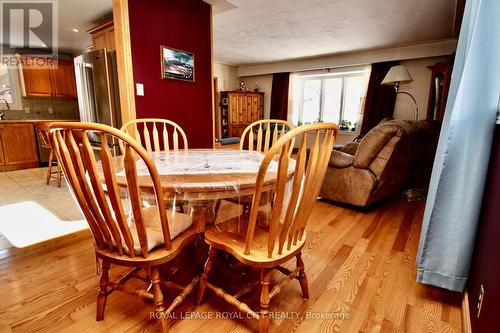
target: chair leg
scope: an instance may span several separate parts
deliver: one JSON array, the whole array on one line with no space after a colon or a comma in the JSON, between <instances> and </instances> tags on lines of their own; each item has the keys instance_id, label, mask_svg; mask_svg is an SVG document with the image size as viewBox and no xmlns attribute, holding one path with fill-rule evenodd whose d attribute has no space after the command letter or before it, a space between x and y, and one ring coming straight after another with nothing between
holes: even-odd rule
<instances>
[{"instance_id":1,"label":"chair leg","mask_svg":"<svg viewBox=\"0 0 500 333\"><path fill-rule=\"evenodd\" d=\"M261 315L260 322L260 333L267 333L269 330L270 321L269 323L269 305L270 301L269 296L269 287L270 281L271 269L263 268L261 272L261 283L262 287L260 299L261 306L260 317Z\"/></svg>"},{"instance_id":2,"label":"chair leg","mask_svg":"<svg viewBox=\"0 0 500 333\"><path fill-rule=\"evenodd\" d=\"M102 263L102 273L101 273L99 289L97 300L97 304L96 321L100 321L104 319L104 312L106 304L108 294L107 293L107 286L109 279L109 273L110 263L103 260Z\"/></svg>"},{"instance_id":3,"label":"chair leg","mask_svg":"<svg viewBox=\"0 0 500 333\"><path fill-rule=\"evenodd\" d=\"M218 213L219 212L222 201L223 200L219 199L215 202L214 209L214 218L215 216L214 223L217 217Z\"/></svg>"},{"instance_id":4,"label":"chair leg","mask_svg":"<svg viewBox=\"0 0 500 333\"><path fill-rule=\"evenodd\" d=\"M304 263L301 257L301 253L299 253L296 257L297 267L299 270L298 277L302 292L303 296L303 298L308 299L309 299L308 283L304 267Z\"/></svg>"},{"instance_id":5,"label":"chair leg","mask_svg":"<svg viewBox=\"0 0 500 333\"><path fill-rule=\"evenodd\" d=\"M166 333L169 329L167 319L165 313L165 309L163 299L163 294L161 290L160 282L160 272L158 267L151 267L151 282L153 286L153 291L154 299L156 310L157 317L159 321L160 327L160 333Z\"/></svg>"},{"instance_id":6,"label":"chair leg","mask_svg":"<svg viewBox=\"0 0 500 333\"><path fill-rule=\"evenodd\" d=\"M202 275L200 280L199 285L197 300L197 304L200 305L203 298L206 287L208 276L209 273L212 267L213 258L217 252L217 249L213 247L210 247L209 252L209 254L206 262L204 266L204 271Z\"/></svg>"},{"instance_id":7,"label":"chair leg","mask_svg":"<svg viewBox=\"0 0 500 333\"><path fill-rule=\"evenodd\" d=\"M48 167L46 177L46 185L49 185L51 176L52 169L53 157L54 157L53 152L51 149L49 155Z\"/></svg>"},{"instance_id":8,"label":"chair leg","mask_svg":"<svg viewBox=\"0 0 500 333\"><path fill-rule=\"evenodd\" d=\"M57 182L58 188L61 188L61 183L62 173L61 166L58 160L57 163Z\"/></svg>"}]
</instances>

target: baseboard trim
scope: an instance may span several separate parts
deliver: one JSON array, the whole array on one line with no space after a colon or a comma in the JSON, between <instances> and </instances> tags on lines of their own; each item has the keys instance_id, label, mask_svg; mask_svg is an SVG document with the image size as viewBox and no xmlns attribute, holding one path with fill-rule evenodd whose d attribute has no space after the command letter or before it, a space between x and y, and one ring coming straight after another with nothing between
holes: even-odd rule
<instances>
[{"instance_id":1,"label":"baseboard trim","mask_svg":"<svg viewBox=\"0 0 500 333\"><path fill-rule=\"evenodd\" d=\"M462 332L465 333L472 333L470 316L470 312L468 296L468 292L466 291L465 290L464 295L462 302L462 308L461 306L462 312Z\"/></svg>"}]
</instances>

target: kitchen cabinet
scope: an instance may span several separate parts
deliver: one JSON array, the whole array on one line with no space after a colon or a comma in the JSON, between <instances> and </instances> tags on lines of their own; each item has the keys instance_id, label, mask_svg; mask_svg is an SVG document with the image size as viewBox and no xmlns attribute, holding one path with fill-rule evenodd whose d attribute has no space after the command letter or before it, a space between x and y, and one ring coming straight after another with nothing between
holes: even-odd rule
<instances>
[{"instance_id":1,"label":"kitchen cabinet","mask_svg":"<svg viewBox=\"0 0 500 333\"><path fill-rule=\"evenodd\" d=\"M53 96L59 98L76 98L76 84L74 68L72 61L59 60L58 69L52 71L52 80Z\"/></svg>"},{"instance_id":2,"label":"kitchen cabinet","mask_svg":"<svg viewBox=\"0 0 500 333\"><path fill-rule=\"evenodd\" d=\"M39 167L39 162L37 144L35 133L34 124L31 122L10 122L6 123L0 123L0 171Z\"/></svg>"},{"instance_id":3,"label":"kitchen cabinet","mask_svg":"<svg viewBox=\"0 0 500 333\"><path fill-rule=\"evenodd\" d=\"M23 85L23 95L27 97L40 97L63 98L76 98L76 83L73 62L68 60L59 60L56 67L48 62L37 63L36 68L32 65L33 61L28 57L23 57L23 62L21 73Z\"/></svg>"},{"instance_id":4,"label":"kitchen cabinet","mask_svg":"<svg viewBox=\"0 0 500 333\"><path fill-rule=\"evenodd\" d=\"M5 162L3 150L3 145L1 129L0 127L0 171L5 164Z\"/></svg>"},{"instance_id":5,"label":"kitchen cabinet","mask_svg":"<svg viewBox=\"0 0 500 333\"><path fill-rule=\"evenodd\" d=\"M250 124L258 120L263 118L263 109L264 93L258 92L225 91L221 93L221 99L222 103L221 107L222 135L223 138L230 137L240 137L245 128Z\"/></svg>"},{"instance_id":6,"label":"kitchen cabinet","mask_svg":"<svg viewBox=\"0 0 500 333\"><path fill-rule=\"evenodd\" d=\"M114 21L110 20L88 30L87 33L91 34L92 42L92 49L97 50L105 48L108 50L115 50L115 46L114 27L113 22Z\"/></svg>"},{"instance_id":7,"label":"kitchen cabinet","mask_svg":"<svg viewBox=\"0 0 500 333\"><path fill-rule=\"evenodd\" d=\"M28 97L52 97L51 70L50 66L47 64L43 64L45 65L39 66L35 69L31 69L27 66L23 66L22 70L22 74L24 86L24 95ZM29 60L27 57L23 57L23 61Z\"/></svg>"}]
</instances>

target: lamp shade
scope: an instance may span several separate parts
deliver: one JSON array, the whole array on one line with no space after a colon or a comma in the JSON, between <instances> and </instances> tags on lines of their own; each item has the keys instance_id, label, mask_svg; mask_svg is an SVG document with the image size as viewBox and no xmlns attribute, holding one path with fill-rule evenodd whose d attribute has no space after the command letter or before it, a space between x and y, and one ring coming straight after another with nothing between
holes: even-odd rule
<instances>
[{"instance_id":1,"label":"lamp shade","mask_svg":"<svg viewBox=\"0 0 500 333\"><path fill-rule=\"evenodd\" d=\"M393 84L401 82L406 83L414 81L407 69L404 65L398 65L390 68L390 69L386 75L381 83L382 84Z\"/></svg>"}]
</instances>

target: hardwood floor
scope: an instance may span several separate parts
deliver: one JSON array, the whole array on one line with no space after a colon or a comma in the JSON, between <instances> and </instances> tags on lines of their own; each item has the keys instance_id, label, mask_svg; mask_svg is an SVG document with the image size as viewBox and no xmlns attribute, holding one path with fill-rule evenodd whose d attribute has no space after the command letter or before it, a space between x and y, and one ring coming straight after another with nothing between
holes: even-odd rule
<instances>
[{"instance_id":1,"label":"hardwood floor","mask_svg":"<svg viewBox=\"0 0 500 333\"><path fill-rule=\"evenodd\" d=\"M320 201L315 205L308 233L308 240L303 257L309 282L310 300L302 300L298 281L292 281L271 303L270 310L277 319L271 320L271 332L461 332L461 295L415 283L415 260L425 202L397 200L366 213L336 206ZM98 280L95 273L92 239L88 230L24 249L9 249L0 251L0 327L6 323L15 332L157 332L156 321L148 316L154 307L132 296L116 292L109 297L104 321L96 322L95 317ZM172 332L258 332L258 322L236 312L232 307L216 298L208 291L205 297L206 302L196 309L193 296L175 313L176 318L171 319ZM244 300L255 307L259 300L254 295ZM110 271L114 277L122 271L115 268ZM243 319L220 318L240 315ZM282 277L277 273L272 275L274 280Z\"/></svg>"}]
</instances>

